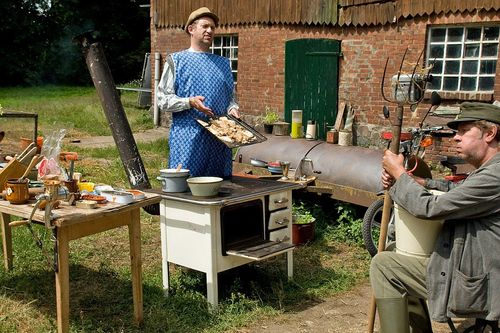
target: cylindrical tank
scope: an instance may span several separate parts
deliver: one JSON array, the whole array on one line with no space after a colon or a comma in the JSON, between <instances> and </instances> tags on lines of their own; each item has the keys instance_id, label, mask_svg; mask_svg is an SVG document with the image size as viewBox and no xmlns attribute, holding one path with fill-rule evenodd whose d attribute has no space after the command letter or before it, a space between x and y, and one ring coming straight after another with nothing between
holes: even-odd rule
<instances>
[{"instance_id":1,"label":"cylindrical tank","mask_svg":"<svg viewBox=\"0 0 500 333\"><path fill-rule=\"evenodd\" d=\"M301 160L306 157L312 160L317 179L329 183L374 193L378 193L383 190L381 183L382 161L382 151L354 146L345 147L316 140L292 139L288 137L268 136L268 140L258 144L240 147L236 156L241 155L241 161L250 165L250 159L254 158L265 161L285 160L290 162L290 169L297 168Z\"/></svg>"}]
</instances>

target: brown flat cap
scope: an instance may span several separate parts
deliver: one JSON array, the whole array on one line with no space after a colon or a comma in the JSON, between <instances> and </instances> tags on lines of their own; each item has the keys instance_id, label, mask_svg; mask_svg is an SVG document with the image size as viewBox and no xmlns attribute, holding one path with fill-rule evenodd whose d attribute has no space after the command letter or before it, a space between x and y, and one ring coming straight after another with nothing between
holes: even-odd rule
<instances>
[{"instance_id":1,"label":"brown flat cap","mask_svg":"<svg viewBox=\"0 0 500 333\"><path fill-rule=\"evenodd\" d=\"M459 123L464 122L468 122L480 120L484 120L492 122L500 125L500 107L488 103L472 102L463 102L460 106L460 112L453 121L448 122L447 126L453 129L457 129Z\"/></svg>"},{"instance_id":2,"label":"brown flat cap","mask_svg":"<svg viewBox=\"0 0 500 333\"><path fill-rule=\"evenodd\" d=\"M217 15L213 13L206 7L201 7L190 14L186 23L185 28L186 33L190 33L188 31L188 26L190 25L196 20L202 17L209 17L213 19L215 23L216 27L218 25L219 19Z\"/></svg>"}]
</instances>

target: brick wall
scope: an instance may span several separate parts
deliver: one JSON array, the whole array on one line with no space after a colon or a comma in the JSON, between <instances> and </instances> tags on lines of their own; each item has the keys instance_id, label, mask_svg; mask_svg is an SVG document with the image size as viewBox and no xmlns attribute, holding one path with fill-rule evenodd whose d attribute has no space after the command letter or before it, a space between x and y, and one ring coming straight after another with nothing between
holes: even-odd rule
<instances>
[{"instance_id":1,"label":"brick wall","mask_svg":"<svg viewBox=\"0 0 500 333\"><path fill-rule=\"evenodd\" d=\"M404 50L408 47L407 61L415 62L419 54L425 46L427 25L432 24L459 24L477 22L500 21L500 13L480 11L471 16L467 14L449 14L430 18L426 16L397 22L389 26L352 27L342 28L336 27L285 25L249 25L218 28L217 34L239 34L238 71L238 89L237 96L245 121L254 122L257 116L263 113L265 106L277 108L280 114L284 114L284 74L285 44L287 40L302 38L328 38L340 40L343 54L339 67L339 101L346 101L356 110L355 129L356 142L360 146L381 147L385 144L379 139L381 130L390 130L390 122L382 117L382 107L387 103L382 99L380 88L385 62L389 58L386 80L386 93L390 96L389 87L390 77L397 72ZM166 54L189 47L189 37L182 29L156 30L152 25L151 30L152 52L161 52L163 62ZM404 127L415 126L429 107L428 100L424 100L413 113L405 106L404 119ZM500 99L500 79L497 79L493 96L448 95L442 104L453 105L461 101L456 98L469 99ZM443 139L435 148L452 153L449 139ZM395 105L389 105L392 113L391 120L395 121ZM428 155L434 157L437 153L430 150ZM500 74L500 61L497 65L497 74Z\"/></svg>"}]
</instances>

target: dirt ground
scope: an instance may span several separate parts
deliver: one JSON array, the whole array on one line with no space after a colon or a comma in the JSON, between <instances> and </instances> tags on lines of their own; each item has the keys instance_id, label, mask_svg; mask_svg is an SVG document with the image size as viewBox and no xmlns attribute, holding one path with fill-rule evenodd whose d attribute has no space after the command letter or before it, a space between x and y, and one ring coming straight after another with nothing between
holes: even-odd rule
<instances>
[{"instance_id":1,"label":"dirt ground","mask_svg":"<svg viewBox=\"0 0 500 333\"><path fill-rule=\"evenodd\" d=\"M352 333L367 332L367 325L369 306L371 299L371 289L369 282L365 282L354 289L348 292L337 295L322 302L307 308L299 312L287 313L277 318L273 318L258 324L254 326L239 330L238 333L335 333L333 332ZM450 332L448 325L444 323L433 323L433 329L434 333L446 333ZM459 332L463 332L465 328L471 325L472 320L459 320L454 323ZM378 321L376 321L374 332L378 332Z\"/></svg>"}]
</instances>

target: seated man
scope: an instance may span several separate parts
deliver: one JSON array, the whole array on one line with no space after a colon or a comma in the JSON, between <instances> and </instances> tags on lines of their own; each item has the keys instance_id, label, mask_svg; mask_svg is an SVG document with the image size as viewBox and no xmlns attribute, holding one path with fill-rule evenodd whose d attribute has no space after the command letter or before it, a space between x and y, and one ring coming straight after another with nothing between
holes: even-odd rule
<instances>
[{"instance_id":1,"label":"seated man","mask_svg":"<svg viewBox=\"0 0 500 333\"><path fill-rule=\"evenodd\" d=\"M403 156L394 154L389 151L384 152L382 182L385 188L391 187L389 193L394 201L413 215L422 218L441 219L445 221L430 258L419 258L388 251L377 254L371 262L370 278L378 309L381 333L400 333L413 332L433 332L424 300L428 300L430 317L437 322L445 322L452 317L464 317L481 318L494 321L500 319L500 255L498 249L500 245L500 154L498 148L500 137L500 107L489 104L464 102L460 107L460 114L447 125L457 131L453 139L459 156L477 168L461 183L456 186L444 183L413 177L407 173L403 166ZM424 187L447 191L441 195L433 195ZM418 300L409 306L408 300Z\"/></svg>"}]
</instances>

